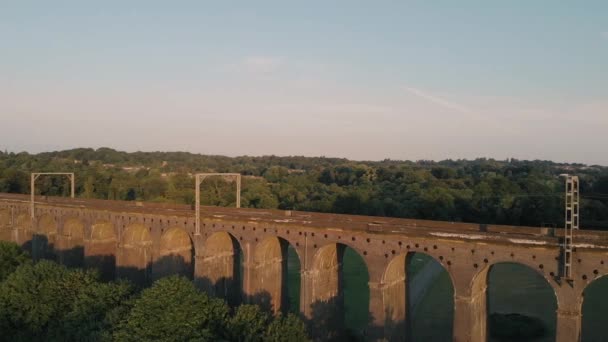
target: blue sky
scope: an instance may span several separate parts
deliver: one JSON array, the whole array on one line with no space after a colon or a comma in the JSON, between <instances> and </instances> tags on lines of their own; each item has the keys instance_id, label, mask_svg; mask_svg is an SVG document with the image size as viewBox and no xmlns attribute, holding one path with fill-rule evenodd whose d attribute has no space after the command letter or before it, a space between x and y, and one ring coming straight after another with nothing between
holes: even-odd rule
<instances>
[{"instance_id":1,"label":"blue sky","mask_svg":"<svg viewBox=\"0 0 608 342\"><path fill-rule=\"evenodd\" d=\"M244 2L170 1L19 1L0 2L0 123L3 129L0 148L33 152L67 148L108 146L123 150L178 150L225 155L321 155L365 159L433 159L486 157L554 160L608 165L608 2L604 1L416 1L250 1Z\"/></svg>"}]
</instances>

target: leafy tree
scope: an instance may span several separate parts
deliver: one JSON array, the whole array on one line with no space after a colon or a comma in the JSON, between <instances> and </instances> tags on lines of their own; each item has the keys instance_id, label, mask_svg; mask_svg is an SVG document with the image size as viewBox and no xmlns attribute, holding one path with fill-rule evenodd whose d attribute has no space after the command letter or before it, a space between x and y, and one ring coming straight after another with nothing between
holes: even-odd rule
<instances>
[{"instance_id":1,"label":"leafy tree","mask_svg":"<svg viewBox=\"0 0 608 342\"><path fill-rule=\"evenodd\" d=\"M115 283L93 283L89 286L85 287L81 293L75 298L70 312L66 314L61 325L61 333L64 341L111 341L113 332L120 321L128 312L131 307L131 297L134 293L134 286L127 282L122 281Z\"/></svg>"},{"instance_id":2,"label":"leafy tree","mask_svg":"<svg viewBox=\"0 0 608 342\"><path fill-rule=\"evenodd\" d=\"M334 203L333 207L336 212L341 213L364 214L368 214L367 210L369 209L368 205L369 197L369 192L364 189L349 189L346 193L338 195L338 196Z\"/></svg>"},{"instance_id":3,"label":"leafy tree","mask_svg":"<svg viewBox=\"0 0 608 342\"><path fill-rule=\"evenodd\" d=\"M434 177L440 179L448 179L455 178L456 174L456 169L440 166L439 167L435 167L431 168L431 172Z\"/></svg>"},{"instance_id":4,"label":"leafy tree","mask_svg":"<svg viewBox=\"0 0 608 342\"><path fill-rule=\"evenodd\" d=\"M234 316L230 319L229 324L230 339L233 341L244 342L253 342L264 341L265 334L271 319L270 315L262 310L258 305L240 305L235 311Z\"/></svg>"},{"instance_id":5,"label":"leafy tree","mask_svg":"<svg viewBox=\"0 0 608 342\"><path fill-rule=\"evenodd\" d=\"M269 182L274 183L278 182L284 179L289 175L289 171L287 168L280 166L271 166L271 167L264 171L263 177Z\"/></svg>"},{"instance_id":6,"label":"leafy tree","mask_svg":"<svg viewBox=\"0 0 608 342\"><path fill-rule=\"evenodd\" d=\"M106 148L92 149L77 149L36 154L20 153L0 153L0 192L29 193L28 175L33 171L76 171L76 191L78 196L107 199L152 201L191 204L195 201L192 174L199 172L237 172L246 176L243 186L243 207L272 208L458 221L537 226L561 222L563 215L563 181L558 176L563 173L578 174L581 182L581 228L608 228L608 220L604 208L608 207L608 168L596 165L562 164L545 161L528 161L512 159L501 161L491 159L430 161L424 160L414 162L393 160L358 162L335 158L280 157L274 156L251 157L247 156L233 158L180 152L145 152L127 153ZM202 202L207 205L234 206L235 200L234 185L217 178L206 180L201 187ZM36 185L40 193L48 195L67 195L69 191L65 180L46 176Z\"/></svg>"},{"instance_id":7,"label":"leafy tree","mask_svg":"<svg viewBox=\"0 0 608 342\"><path fill-rule=\"evenodd\" d=\"M303 321L293 314L291 312L285 316L281 315L277 316L268 327L264 340L270 342L304 342L310 340L306 332L306 328Z\"/></svg>"},{"instance_id":8,"label":"leafy tree","mask_svg":"<svg viewBox=\"0 0 608 342\"><path fill-rule=\"evenodd\" d=\"M599 193L608 194L608 172L607 174L603 174L597 178L596 182L593 186L593 190L594 192Z\"/></svg>"},{"instance_id":9,"label":"leafy tree","mask_svg":"<svg viewBox=\"0 0 608 342\"><path fill-rule=\"evenodd\" d=\"M0 284L0 328L6 340L19 341L55 341L102 340L111 322L106 319L107 313L118 308L131 293L130 286L123 284L99 284L97 272L78 270L69 270L65 267L50 261L41 261L35 264L25 263L19 267Z\"/></svg>"},{"instance_id":10,"label":"leafy tree","mask_svg":"<svg viewBox=\"0 0 608 342\"><path fill-rule=\"evenodd\" d=\"M276 208L278 205L278 201L274 194L271 191L269 186L265 182L259 181L247 181L244 187L242 197L243 205L247 207L262 208Z\"/></svg>"},{"instance_id":11,"label":"leafy tree","mask_svg":"<svg viewBox=\"0 0 608 342\"><path fill-rule=\"evenodd\" d=\"M3 281L21 265L30 262L30 258L28 254L16 244L11 242L0 241L0 282Z\"/></svg>"},{"instance_id":12,"label":"leafy tree","mask_svg":"<svg viewBox=\"0 0 608 342\"><path fill-rule=\"evenodd\" d=\"M83 194L85 198L94 198L95 186L95 178L91 176L89 176L84 184L84 189Z\"/></svg>"},{"instance_id":13,"label":"leafy tree","mask_svg":"<svg viewBox=\"0 0 608 342\"><path fill-rule=\"evenodd\" d=\"M114 338L118 341L216 341L222 337L225 329L224 325L228 318L229 309L223 301L209 298L206 294L200 292L196 289L191 281L183 277L173 276L160 279L149 288L142 291L141 296L134 301L132 309L121 323L114 334Z\"/></svg>"},{"instance_id":14,"label":"leafy tree","mask_svg":"<svg viewBox=\"0 0 608 342\"><path fill-rule=\"evenodd\" d=\"M0 192L19 193L25 193L29 191L29 185L27 175L26 173L21 171L14 168L8 168L4 170L0 179Z\"/></svg>"},{"instance_id":15,"label":"leafy tree","mask_svg":"<svg viewBox=\"0 0 608 342\"><path fill-rule=\"evenodd\" d=\"M36 264L26 264L21 266L6 279L0 286L0 327L9 340L27 340L40 341L52 331L57 328L58 320L65 312L69 311L69 297L74 297L77 286L70 278L70 271L52 262L42 261Z\"/></svg>"}]
</instances>

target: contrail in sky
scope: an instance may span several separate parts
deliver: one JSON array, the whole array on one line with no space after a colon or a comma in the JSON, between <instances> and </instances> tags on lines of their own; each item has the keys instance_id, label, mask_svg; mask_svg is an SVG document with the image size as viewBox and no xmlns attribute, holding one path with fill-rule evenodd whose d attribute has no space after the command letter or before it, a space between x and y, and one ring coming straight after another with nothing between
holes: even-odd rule
<instances>
[{"instance_id":1,"label":"contrail in sky","mask_svg":"<svg viewBox=\"0 0 608 342\"><path fill-rule=\"evenodd\" d=\"M415 88L409 87L403 87L406 91L414 95L424 99L428 101L443 107L458 112L469 115L474 115L474 112L469 108L460 104L449 101L440 97L436 96Z\"/></svg>"}]
</instances>

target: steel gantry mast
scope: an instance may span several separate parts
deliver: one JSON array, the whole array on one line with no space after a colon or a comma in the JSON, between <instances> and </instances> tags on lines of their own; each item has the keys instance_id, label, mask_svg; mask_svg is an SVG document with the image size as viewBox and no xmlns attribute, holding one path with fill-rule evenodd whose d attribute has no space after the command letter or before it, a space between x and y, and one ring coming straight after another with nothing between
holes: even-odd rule
<instances>
[{"instance_id":1,"label":"steel gantry mast","mask_svg":"<svg viewBox=\"0 0 608 342\"><path fill-rule=\"evenodd\" d=\"M195 235L200 235L201 230L200 229L200 186L203 180L208 177L219 176L225 179L227 178L231 178L235 179L236 185L236 208L240 208L241 202L241 173L198 173L193 176L195 176Z\"/></svg>"},{"instance_id":2,"label":"steel gantry mast","mask_svg":"<svg viewBox=\"0 0 608 342\"><path fill-rule=\"evenodd\" d=\"M70 182L70 197L73 198L75 197L75 177L74 173L66 172L38 172L34 173L31 173L30 182L30 214L33 221L35 218L35 182L40 176L44 175L57 176L55 175L63 176L67 176Z\"/></svg>"}]
</instances>

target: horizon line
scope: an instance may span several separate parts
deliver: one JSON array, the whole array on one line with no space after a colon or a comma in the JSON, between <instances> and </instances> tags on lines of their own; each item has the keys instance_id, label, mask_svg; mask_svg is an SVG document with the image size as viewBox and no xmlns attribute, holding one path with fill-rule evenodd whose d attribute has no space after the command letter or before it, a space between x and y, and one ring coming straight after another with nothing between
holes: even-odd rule
<instances>
[{"instance_id":1,"label":"horizon line","mask_svg":"<svg viewBox=\"0 0 608 342\"><path fill-rule=\"evenodd\" d=\"M450 161L473 161L484 160L504 162L518 161L523 162L548 162L559 165L577 165L587 167L595 167L608 168L608 165L596 164L591 164L579 162L562 162L546 159L522 159L513 157L509 157L504 159L500 159L493 157L482 156L473 158L457 158L435 159L395 159L388 157L380 159L353 159L346 157L342 157L319 155L300 155L296 154L290 155L268 154L256 155L250 155L246 154L238 155L219 154L195 152L184 150L141 150L129 151L106 146L98 147L77 147L62 149L49 150L34 152L25 149L20 151L6 149L0 150L0 153L12 153L16 154L25 153L32 155L36 155L48 153L57 153L70 151L80 149L88 149L96 152L100 149L108 149L116 152L129 154L134 153L188 153L194 155L215 157L238 158L243 158L247 157L252 158L275 157L282 158L294 158L299 157L308 158L331 159L340 159L353 162L370 163L375 163L387 161L398 162L409 162L413 163L428 162L440 163Z\"/></svg>"}]
</instances>

